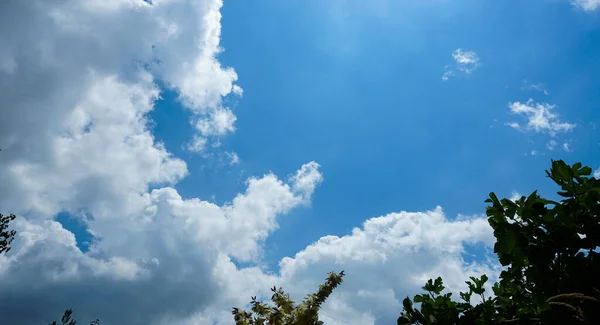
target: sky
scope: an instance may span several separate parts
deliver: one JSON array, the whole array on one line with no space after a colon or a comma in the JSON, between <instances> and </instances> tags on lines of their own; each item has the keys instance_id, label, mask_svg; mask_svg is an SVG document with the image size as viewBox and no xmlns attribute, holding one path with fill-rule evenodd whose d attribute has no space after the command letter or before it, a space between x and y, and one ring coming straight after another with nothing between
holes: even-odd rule
<instances>
[{"instance_id":1,"label":"sky","mask_svg":"<svg viewBox=\"0 0 600 325\"><path fill-rule=\"evenodd\" d=\"M485 200L491 191L502 197L516 197L536 191L552 198L556 189L544 173L553 158L589 165L600 178L600 64L600 0L475 1L471 0L330 0L326 1L158 0L0 1L0 212L18 215L12 226L18 232L11 251L0 257L0 313L11 324L48 323L70 307L80 323L99 318L103 324L232 324L231 307L244 307L253 295L268 297L271 286L282 286L297 299L316 289L330 271L346 270L345 280L325 305L321 315L325 324L393 324L401 311L401 300L417 293L426 280L441 275L450 291L464 290L467 277L486 274L494 281L500 270L493 253L494 236L485 218Z\"/></svg>"}]
</instances>

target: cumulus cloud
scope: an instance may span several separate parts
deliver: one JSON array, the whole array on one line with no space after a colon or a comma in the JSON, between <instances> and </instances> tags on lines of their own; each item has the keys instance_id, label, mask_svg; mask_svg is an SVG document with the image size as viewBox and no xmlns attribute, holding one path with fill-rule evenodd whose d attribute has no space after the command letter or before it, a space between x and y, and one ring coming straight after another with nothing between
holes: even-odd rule
<instances>
[{"instance_id":1,"label":"cumulus cloud","mask_svg":"<svg viewBox=\"0 0 600 325\"><path fill-rule=\"evenodd\" d=\"M481 263L466 264L461 256L466 252L466 244L489 246L493 244L494 238L486 219L479 217L450 221L438 206L435 210L415 213L407 212L392 213L388 215L367 220L361 228L355 228L351 234L342 237L332 236L323 237L291 258L283 258L280 263L281 276L292 292L302 292L303 288L316 286L324 273L329 270L347 270L347 276L344 283L334 295L324 311L327 320L342 324L392 324L399 315L402 299L417 292L427 279L442 276L448 288L453 291L464 290L464 281L466 276L479 276L485 273L494 278L497 274L497 266L489 263L483 258Z\"/></svg>"},{"instance_id":2,"label":"cumulus cloud","mask_svg":"<svg viewBox=\"0 0 600 325\"><path fill-rule=\"evenodd\" d=\"M573 5L577 6L587 11L593 11L600 7L600 0L575 0L571 2L574 4Z\"/></svg>"},{"instance_id":3,"label":"cumulus cloud","mask_svg":"<svg viewBox=\"0 0 600 325\"><path fill-rule=\"evenodd\" d=\"M228 282L221 283L215 274L221 274L223 268L235 268L230 257L240 261L256 261L260 256L261 242L277 227L276 216L287 212L310 198L305 190L299 193L269 173L261 178L249 178L246 192L237 195L231 202L221 206L197 199L184 200L172 187L166 187L129 198L138 202L127 214L112 215L112 210L105 211L92 209L95 218L87 223L99 240L91 246L89 252L83 254L77 247L74 235L53 220L33 221L20 218L15 227L18 233L12 253L2 257L1 281L3 314L10 320L29 318L32 323L46 320L70 304L82 315L88 317L100 316L110 323L123 324L158 324L162 318L176 319L190 316L211 304L210 300L219 295L220 290L232 290L237 288L228 288ZM114 299L124 299L130 302L127 310L119 311ZM309 174L299 176L297 182L306 183L305 177L315 177ZM30 316L22 314L29 310L38 310ZM18 292L16 299L11 292Z\"/></svg>"},{"instance_id":4,"label":"cumulus cloud","mask_svg":"<svg viewBox=\"0 0 600 325\"><path fill-rule=\"evenodd\" d=\"M491 231L483 218L449 220L439 208L428 212L403 212L370 219L346 237L324 236L292 257L282 259L274 274L260 268L265 239L278 227L277 219L293 209L309 203L323 176L317 162L307 162L285 181L272 174L248 178L245 189L222 206L197 198L183 198L173 186L188 174L187 165L155 140L148 127L149 115L161 93L160 84L178 93L182 106L191 112L196 131L188 146L200 152L218 144L218 138L235 131L235 114L221 102L224 95L242 95L234 69L221 66L216 57L220 51L220 0L155 0L150 3L139 0L49 0L45 1L0 1L0 97L4 99L0 111L0 207L19 216L14 225L17 235L11 253L0 256L0 312L7 323L43 323L59 317L62 310L71 307L82 322L100 317L106 324L231 324L230 306L243 306L254 293L265 295L272 285L285 285L297 298L316 288L328 271L347 269L349 278L326 306L323 316L328 324L371 324L396 319L402 297L414 294L426 278L443 275L452 291L461 288L466 275L495 274L493 262L465 263L462 258L468 244L491 245ZM61 211L80 217L94 239L85 253L78 248L76 236L53 218ZM231 162L240 159L231 152Z\"/></svg>"},{"instance_id":5,"label":"cumulus cloud","mask_svg":"<svg viewBox=\"0 0 600 325\"><path fill-rule=\"evenodd\" d=\"M455 66L446 66L444 74L442 76L442 80L447 80L451 77L456 75L457 71L462 73L469 74L479 67L480 63L480 59L476 53L472 51L465 51L459 48L452 52L452 56L455 62Z\"/></svg>"},{"instance_id":6,"label":"cumulus cloud","mask_svg":"<svg viewBox=\"0 0 600 325\"><path fill-rule=\"evenodd\" d=\"M509 103L509 109L512 114L519 115L526 120L526 124L522 125L517 122L511 122L507 125L516 129L525 130L529 130L554 136L558 133L564 133L572 130L577 125L566 122L560 121L558 114L554 112L555 106L545 103L538 103L533 101L533 99L530 99L526 102L515 102Z\"/></svg>"},{"instance_id":7,"label":"cumulus cloud","mask_svg":"<svg viewBox=\"0 0 600 325\"><path fill-rule=\"evenodd\" d=\"M208 128L212 134L222 135L233 131L231 112L221 103L221 98L233 92L241 95L241 87L234 85L237 75L233 69L222 67L215 58L220 51L220 8L222 4L220 0L190 1L155 1L150 4L140 0L85 1L81 0L51 1L38 2L11 1L0 4L2 11L0 55L2 59L2 97L13 112L24 111L24 106L38 108L35 114L12 114L2 120L2 145L5 149L15 141L21 141L14 146L21 146L36 135L48 131L37 127L35 119L56 123L45 123L56 128L72 110L79 96L97 81L114 74L120 82L130 83L140 81L138 70L144 68L161 81L178 92L182 101L193 114L199 128L199 135L204 136ZM15 124L27 128L15 131Z\"/></svg>"},{"instance_id":8,"label":"cumulus cloud","mask_svg":"<svg viewBox=\"0 0 600 325\"><path fill-rule=\"evenodd\" d=\"M463 258L469 244L490 248L494 241L492 231L484 217L448 219L440 208L431 211L421 212L400 212L369 219L346 236L324 236L292 257L285 257L279 263L279 274L269 274L255 267L236 269L225 256L217 263L223 265L217 275L217 283L230 283L229 287L220 298L220 304L226 308L231 305L244 306L253 294L268 300L270 296L268 289L273 286L283 286L297 302L310 290L315 290L324 279L326 272L345 270L347 274L343 285L339 287L325 304L321 314L322 320L328 324L339 324L360 325L393 323L399 315L402 300L419 292L425 281L433 277L442 276L448 289L454 292L465 289L465 277L488 274L493 282L500 272L499 265L490 261L484 256L479 257L480 262L466 263ZM209 312L199 313L189 319L194 323L206 323L231 324L231 316L227 311L214 308Z\"/></svg>"},{"instance_id":9,"label":"cumulus cloud","mask_svg":"<svg viewBox=\"0 0 600 325\"><path fill-rule=\"evenodd\" d=\"M0 51L5 69L0 72L0 95L3 99L2 115L0 119L0 145L5 152L0 158L5 169L0 176L2 192L8 194L0 199L2 206L13 210L23 206L31 207L32 212L51 213L59 208L51 203L69 201L66 197L85 196L93 188L99 193L107 193L102 188L110 186L100 174L122 180L122 191L142 191L149 183L174 182L186 174L185 163L170 156L145 128L146 117L159 93L155 80L159 79L179 93L183 103L193 112L199 134L195 136L196 148L207 141L206 136L219 136L233 131L234 116L219 100L233 91L236 74L231 68L222 68L215 58L219 51L220 15L221 1L155 1L151 4L136 0L88 1L79 0L59 1L38 2L22 1L1 2L0 7Z\"/></svg>"},{"instance_id":10,"label":"cumulus cloud","mask_svg":"<svg viewBox=\"0 0 600 325\"><path fill-rule=\"evenodd\" d=\"M303 194L305 198L310 198L317 185L319 185L323 180L323 175L319 172L318 168L321 166L315 162L310 162L310 163L303 165L301 169L291 178L292 188L297 191Z\"/></svg>"}]
</instances>

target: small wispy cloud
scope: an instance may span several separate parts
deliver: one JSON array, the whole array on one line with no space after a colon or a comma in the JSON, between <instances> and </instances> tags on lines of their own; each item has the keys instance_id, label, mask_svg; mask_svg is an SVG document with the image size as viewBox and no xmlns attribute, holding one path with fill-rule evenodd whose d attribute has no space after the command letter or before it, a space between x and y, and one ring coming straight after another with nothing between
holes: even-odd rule
<instances>
[{"instance_id":1,"label":"small wispy cloud","mask_svg":"<svg viewBox=\"0 0 600 325\"><path fill-rule=\"evenodd\" d=\"M509 199L510 201L515 202L521 198L522 196L519 192L515 191L512 191L511 196Z\"/></svg>"},{"instance_id":2,"label":"small wispy cloud","mask_svg":"<svg viewBox=\"0 0 600 325\"><path fill-rule=\"evenodd\" d=\"M235 152L225 152L225 154L229 161L229 165L232 166L238 164L240 161L240 159L237 153Z\"/></svg>"},{"instance_id":3,"label":"small wispy cloud","mask_svg":"<svg viewBox=\"0 0 600 325\"><path fill-rule=\"evenodd\" d=\"M531 99L524 103L516 102L509 103L510 112L513 114L522 116L526 121L525 126L517 122L510 122L506 124L513 128L521 130L532 130L539 133L545 133L553 136L560 132L567 132L573 129L576 125L571 123L563 122L559 119L558 114L554 112L555 106L545 103L539 103L535 102Z\"/></svg>"},{"instance_id":4,"label":"small wispy cloud","mask_svg":"<svg viewBox=\"0 0 600 325\"><path fill-rule=\"evenodd\" d=\"M452 52L452 56L455 62L455 67L449 66L450 65L445 66L445 71L442 76L442 80L447 80L451 77L455 76L457 71L462 73L469 74L479 67L480 63L480 59L477 54L473 51L464 51L461 47Z\"/></svg>"},{"instance_id":5,"label":"small wispy cloud","mask_svg":"<svg viewBox=\"0 0 600 325\"><path fill-rule=\"evenodd\" d=\"M551 151L555 150L557 143L555 140L550 140L546 145L547 149Z\"/></svg>"},{"instance_id":6,"label":"small wispy cloud","mask_svg":"<svg viewBox=\"0 0 600 325\"><path fill-rule=\"evenodd\" d=\"M455 75L453 70L451 70L449 66L446 66L445 68L446 70L442 76L442 80L446 81L447 80L451 77Z\"/></svg>"},{"instance_id":7,"label":"small wispy cloud","mask_svg":"<svg viewBox=\"0 0 600 325\"><path fill-rule=\"evenodd\" d=\"M532 84L530 83L526 80L524 80L521 89L524 90L534 90L539 91L545 94L546 95L548 95L548 92L544 84L542 83L538 83Z\"/></svg>"},{"instance_id":8,"label":"small wispy cloud","mask_svg":"<svg viewBox=\"0 0 600 325\"><path fill-rule=\"evenodd\" d=\"M197 136L199 135L194 135L193 139L188 143L186 147L189 151L199 153L204 152L207 143L207 139L203 137Z\"/></svg>"},{"instance_id":9,"label":"small wispy cloud","mask_svg":"<svg viewBox=\"0 0 600 325\"><path fill-rule=\"evenodd\" d=\"M459 70L469 73L477 68L480 60L476 53L472 51L464 51L460 48L455 50L452 55L454 59L458 65Z\"/></svg>"},{"instance_id":10,"label":"small wispy cloud","mask_svg":"<svg viewBox=\"0 0 600 325\"><path fill-rule=\"evenodd\" d=\"M581 8L584 10L588 11L592 11L598 9L600 6L600 0L576 0L572 1L572 4Z\"/></svg>"}]
</instances>

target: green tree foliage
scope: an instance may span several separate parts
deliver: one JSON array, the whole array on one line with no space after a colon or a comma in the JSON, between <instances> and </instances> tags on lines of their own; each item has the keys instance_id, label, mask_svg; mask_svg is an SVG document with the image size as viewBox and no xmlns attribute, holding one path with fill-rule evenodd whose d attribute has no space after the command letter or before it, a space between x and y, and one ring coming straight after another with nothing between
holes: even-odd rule
<instances>
[{"instance_id":1,"label":"green tree foliage","mask_svg":"<svg viewBox=\"0 0 600 325\"><path fill-rule=\"evenodd\" d=\"M340 285L343 281L344 271L337 273L330 272L325 283L319 286L319 290L315 293L307 295L299 305L294 306L294 301L290 298L289 294L285 293L282 288L272 287L273 294L271 298L274 306L270 306L263 302L258 301L256 297L252 297L251 304L251 312L243 311L233 307L233 313L236 325L321 325L324 323L318 320L318 313L322 305L336 287Z\"/></svg>"},{"instance_id":2,"label":"green tree foliage","mask_svg":"<svg viewBox=\"0 0 600 325\"><path fill-rule=\"evenodd\" d=\"M466 281L469 291L459 293L461 302L452 301L450 293L443 294L444 287L442 279L431 280L422 288L427 293L403 300L403 311L397 322L399 324L544 324L600 324L600 257L597 250L600 245L600 180L590 177L592 170L577 163L571 166L562 161L552 161L551 169L545 173L560 187L558 194L562 199L558 202L540 197L535 190L529 197L522 197L514 202L505 198L500 201L494 193L490 194L486 213L496 239L494 250L504 268L497 283L493 285L493 297L486 296L484 285L488 279L485 275ZM479 296L479 302L473 306L471 299L473 295Z\"/></svg>"},{"instance_id":3,"label":"green tree foliage","mask_svg":"<svg viewBox=\"0 0 600 325\"><path fill-rule=\"evenodd\" d=\"M8 226L10 222L16 218L13 214L8 215L4 215L0 213L0 254L9 252L11 248L11 244L17 232L13 230L8 230Z\"/></svg>"}]
</instances>

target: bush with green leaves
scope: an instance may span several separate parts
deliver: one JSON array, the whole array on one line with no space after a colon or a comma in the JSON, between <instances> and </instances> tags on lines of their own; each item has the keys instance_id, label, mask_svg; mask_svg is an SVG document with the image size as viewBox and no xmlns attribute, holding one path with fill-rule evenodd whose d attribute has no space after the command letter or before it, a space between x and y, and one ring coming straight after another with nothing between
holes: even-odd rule
<instances>
[{"instance_id":1,"label":"bush with green leaves","mask_svg":"<svg viewBox=\"0 0 600 325\"><path fill-rule=\"evenodd\" d=\"M560 187L558 194L562 199L558 201L542 198L535 191L527 197L522 197L514 202L505 198L500 201L494 193L490 194L486 213L496 239L494 250L504 268L497 283L493 285L493 296L485 296L484 284L488 280L485 275L478 279L473 277L467 283L469 291L459 293L462 302L453 301L450 293L442 294L444 288L442 279L430 280L423 288L427 293L404 299L402 315L398 318L397 324L544 324L600 324L600 257L598 251L600 244L600 180L590 176L593 170L578 163L571 166L560 160L554 161L546 175ZM470 304L473 293L482 299L477 305Z\"/></svg>"}]
</instances>

